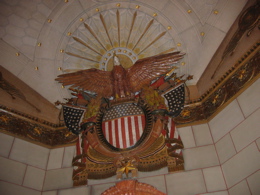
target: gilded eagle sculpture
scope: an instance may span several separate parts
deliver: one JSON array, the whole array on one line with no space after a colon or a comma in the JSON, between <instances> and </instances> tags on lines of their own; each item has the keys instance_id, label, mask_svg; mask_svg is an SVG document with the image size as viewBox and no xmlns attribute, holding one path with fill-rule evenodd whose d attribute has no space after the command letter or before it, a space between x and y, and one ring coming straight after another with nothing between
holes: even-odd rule
<instances>
[{"instance_id":1,"label":"gilded eagle sculpture","mask_svg":"<svg viewBox=\"0 0 260 195\"><path fill-rule=\"evenodd\" d=\"M132 66L126 70L120 63L118 57L114 54L114 66L112 71L105 71L93 68L85 70L77 71L77 72L60 75L58 77L56 80L63 84L64 86L71 85L72 88L81 88L81 89L93 92L102 97L108 98L113 97L118 98L122 98L133 95L134 93L139 91L146 85L150 85L152 81L161 75L165 74L171 69L173 64L177 63L179 60L183 58L184 53L178 51L175 52L153 56L151 57L140 59Z\"/></svg>"}]
</instances>

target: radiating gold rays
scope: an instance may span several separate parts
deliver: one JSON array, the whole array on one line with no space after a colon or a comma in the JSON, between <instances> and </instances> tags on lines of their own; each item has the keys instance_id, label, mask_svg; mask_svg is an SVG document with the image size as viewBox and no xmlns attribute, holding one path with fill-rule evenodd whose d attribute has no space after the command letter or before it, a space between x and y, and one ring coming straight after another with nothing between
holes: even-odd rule
<instances>
[{"instance_id":1,"label":"radiating gold rays","mask_svg":"<svg viewBox=\"0 0 260 195\"><path fill-rule=\"evenodd\" d=\"M149 29L153 23L154 19L152 19L147 25L143 32L134 46L133 49L134 50L140 41L144 36Z\"/></svg>"},{"instance_id":2,"label":"radiating gold rays","mask_svg":"<svg viewBox=\"0 0 260 195\"><path fill-rule=\"evenodd\" d=\"M88 48L97 54L101 56L103 55L101 53L97 51L86 43L80 39L76 37L73 37L74 40Z\"/></svg>"},{"instance_id":3,"label":"radiating gold rays","mask_svg":"<svg viewBox=\"0 0 260 195\"><path fill-rule=\"evenodd\" d=\"M127 41L126 46L127 48L129 41L130 37L132 33L133 27L134 26L137 15L137 14L136 10L135 13L133 15L130 29Z\"/></svg>"},{"instance_id":4,"label":"radiating gold rays","mask_svg":"<svg viewBox=\"0 0 260 195\"><path fill-rule=\"evenodd\" d=\"M115 9L113 14L111 14L111 10L108 12L99 13L94 19L87 20L83 23L84 27L79 29L85 33L75 33L70 37L75 41L72 47L66 51L67 55L82 59L87 61L94 66L100 63L100 68L104 66L104 59L101 64L102 59L106 58L105 54L110 54L110 51L119 48L125 48L129 49L138 56L145 56L141 55L150 48L163 37L167 34L167 28L157 28L160 24L158 26L158 21L155 22L155 20L152 16L148 16L136 10L134 12L127 10L127 13L130 14L131 19L123 19L126 18L126 10ZM141 25L137 21L138 17L143 20L145 17L146 25ZM163 53L174 50L173 45L169 47L162 47L167 49ZM135 59L132 55L133 60L137 60L135 56ZM158 54L163 52L158 50ZM109 17L109 24L108 21L106 17ZM151 28L154 24L155 28ZM166 29L164 31L158 29ZM127 28L121 28L123 27L129 27Z\"/></svg>"},{"instance_id":5,"label":"radiating gold rays","mask_svg":"<svg viewBox=\"0 0 260 195\"><path fill-rule=\"evenodd\" d=\"M121 44L120 33L120 14L118 10L117 9L117 14L116 12L117 18L117 25L118 29L117 27L118 31L118 44L120 48Z\"/></svg>"},{"instance_id":6,"label":"radiating gold rays","mask_svg":"<svg viewBox=\"0 0 260 195\"><path fill-rule=\"evenodd\" d=\"M94 62L99 63L99 62L89 58L84 57L80 55L69 52L66 52L66 54L76 57L90 61Z\"/></svg>"},{"instance_id":7,"label":"radiating gold rays","mask_svg":"<svg viewBox=\"0 0 260 195\"><path fill-rule=\"evenodd\" d=\"M84 25L86 28L93 36L100 45L101 47L102 45L102 47L106 52L107 50L103 44L102 44L97 35L91 28L88 24L84 23Z\"/></svg>"},{"instance_id":8,"label":"radiating gold rays","mask_svg":"<svg viewBox=\"0 0 260 195\"><path fill-rule=\"evenodd\" d=\"M103 25L108 38L110 43L111 47L113 47L113 45L108 31L107 28L104 18L102 14L100 14L100 19Z\"/></svg>"},{"instance_id":9,"label":"radiating gold rays","mask_svg":"<svg viewBox=\"0 0 260 195\"><path fill-rule=\"evenodd\" d=\"M159 35L153 40L151 40L153 41L149 43L151 44L148 44L145 48L141 50L138 54L139 55L147 49L153 44L166 34L166 32L164 32Z\"/></svg>"}]
</instances>

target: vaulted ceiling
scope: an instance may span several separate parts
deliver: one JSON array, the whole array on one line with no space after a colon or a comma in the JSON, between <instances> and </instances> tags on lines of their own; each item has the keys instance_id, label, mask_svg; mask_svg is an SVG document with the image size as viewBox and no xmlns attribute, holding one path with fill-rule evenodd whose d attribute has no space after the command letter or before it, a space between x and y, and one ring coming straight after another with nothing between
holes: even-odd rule
<instances>
[{"instance_id":1,"label":"vaulted ceiling","mask_svg":"<svg viewBox=\"0 0 260 195\"><path fill-rule=\"evenodd\" d=\"M111 0L38 0L34 1L26 0L0 0L0 7L0 64L52 103L58 100L63 101L63 98L71 97L69 91L55 81L57 75L82 69L95 68L111 70L111 59L113 52L117 53L121 59L124 66L129 68L136 60L146 57L177 50L186 53L185 57L178 64L177 75L194 75L193 80L189 81L187 85L196 85L232 25L246 4L247 0L162 0L144 0L140 1L130 0L115 1Z\"/></svg>"}]
</instances>

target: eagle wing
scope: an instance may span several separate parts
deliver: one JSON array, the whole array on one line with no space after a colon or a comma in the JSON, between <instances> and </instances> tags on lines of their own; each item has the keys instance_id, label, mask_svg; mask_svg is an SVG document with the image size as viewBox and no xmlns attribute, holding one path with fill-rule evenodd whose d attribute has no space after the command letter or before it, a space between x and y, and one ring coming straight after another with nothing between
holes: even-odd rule
<instances>
[{"instance_id":1,"label":"eagle wing","mask_svg":"<svg viewBox=\"0 0 260 195\"><path fill-rule=\"evenodd\" d=\"M113 92L112 83L112 79L111 72L109 71L104 71L93 68L91 69L83 70L72 73L64 74L57 76L59 77L54 80L58 81L64 85L64 86L71 85L72 88L81 88L81 89L89 91L94 92L103 97L108 97L112 96Z\"/></svg>"},{"instance_id":2,"label":"eagle wing","mask_svg":"<svg viewBox=\"0 0 260 195\"><path fill-rule=\"evenodd\" d=\"M150 85L151 81L163 74L167 73L171 68L170 64L171 65L178 62L179 60L183 58L184 53L180 53L178 50L178 52L168 53L141 59L137 61L136 62L133 66L128 69L127 70L127 78L130 84L132 91L135 92L140 91L144 85Z\"/></svg>"}]
</instances>

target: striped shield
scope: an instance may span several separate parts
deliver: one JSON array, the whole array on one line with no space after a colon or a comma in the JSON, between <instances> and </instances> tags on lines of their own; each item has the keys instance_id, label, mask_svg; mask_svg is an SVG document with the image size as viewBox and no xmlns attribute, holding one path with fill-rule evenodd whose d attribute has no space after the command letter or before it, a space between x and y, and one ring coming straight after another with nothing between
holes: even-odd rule
<instances>
[{"instance_id":1,"label":"striped shield","mask_svg":"<svg viewBox=\"0 0 260 195\"><path fill-rule=\"evenodd\" d=\"M102 128L103 134L107 141L113 146L117 148L123 149L128 148L135 145L142 135L143 131L145 127L145 116L142 109L139 107L131 103L125 103L123 104L116 105L111 108L111 109L107 111L103 119L102 126Z\"/></svg>"}]
</instances>

